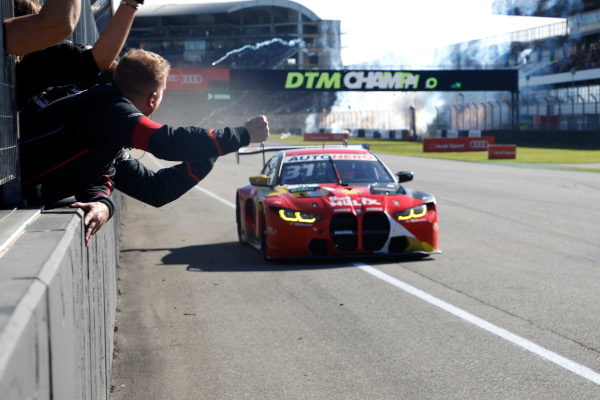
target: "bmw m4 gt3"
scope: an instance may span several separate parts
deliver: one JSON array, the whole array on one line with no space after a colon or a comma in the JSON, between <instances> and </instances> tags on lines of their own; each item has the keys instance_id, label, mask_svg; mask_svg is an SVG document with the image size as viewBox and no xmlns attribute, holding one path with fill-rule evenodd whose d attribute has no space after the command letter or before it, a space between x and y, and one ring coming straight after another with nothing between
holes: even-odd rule
<instances>
[{"instance_id":1,"label":"bmw m4 gt3","mask_svg":"<svg viewBox=\"0 0 600 400\"><path fill-rule=\"evenodd\" d=\"M436 201L433 194L411 190L400 184L413 179L413 173L406 170L395 175L365 146L340 146L323 148L307 147L282 150L267 161L259 175L250 177L250 184L238 188L236 199L236 218L238 235L240 242L249 244L260 250L267 259L291 258L310 256L364 256L368 255L395 256L417 255L422 256L438 253L438 219Z\"/></svg>"}]
</instances>

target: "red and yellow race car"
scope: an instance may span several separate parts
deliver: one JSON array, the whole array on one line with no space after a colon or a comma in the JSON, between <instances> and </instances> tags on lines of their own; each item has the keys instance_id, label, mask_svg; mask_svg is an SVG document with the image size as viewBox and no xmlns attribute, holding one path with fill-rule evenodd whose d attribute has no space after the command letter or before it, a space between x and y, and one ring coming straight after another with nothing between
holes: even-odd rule
<instances>
[{"instance_id":1,"label":"red and yellow race car","mask_svg":"<svg viewBox=\"0 0 600 400\"><path fill-rule=\"evenodd\" d=\"M236 218L239 241L249 244L260 250L267 259L290 258L312 256L384 255L399 256L413 255L422 256L438 253L438 217L435 197L431 194L412 190L400 184L413 179L413 172L403 171L395 175L364 145L359 146L303 147L281 150L266 162L260 174L250 177L250 184L237 188L236 205ZM240 154L261 152L256 149L241 150Z\"/></svg>"}]
</instances>

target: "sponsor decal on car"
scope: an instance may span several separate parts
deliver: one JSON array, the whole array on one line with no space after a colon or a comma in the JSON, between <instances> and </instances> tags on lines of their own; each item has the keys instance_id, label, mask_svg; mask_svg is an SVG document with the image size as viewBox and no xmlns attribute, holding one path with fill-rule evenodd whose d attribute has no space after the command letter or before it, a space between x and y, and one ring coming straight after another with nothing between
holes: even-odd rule
<instances>
[{"instance_id":1,"label":"sponsor decal on car","mask_svg":"<svg viewBox=\"0 0 600 400\"><path fill-rule=\"evenodd\" d=\"M331 207L353 206L358 207L365 205L369 206L372 205L382 205L379 201L375 199L365 198L357 198L353 199L348 196L343 197L336 197L326 198L329 202Z\"/></svg>"},{"instance_id":2,"label":"sponsor decal on car","mask_svg":"<svg viewBox=\"0 0 600 400\"><path fill-rule=\"evenodd\" d=\"M332 157L335 160L365 160L372 161L377 159L371 154L333 154Z\"/></svg>"},{"instance_id":3,"label":"sponsor decal on car","mask_svg":"<svg viewBox=\"0 0 600 400\"><path fill-rule=\"evenodd\" d=\"M309 161L326 161L331 159L331 156L326 154L318 154L316 155L304 155L285 157L284 159L284 163L304 162Z\"/></svg>"},{"instance_id":4,"label":"sponsor decal on car","mask_svg":"<svg viewBox=\"0 0 600 400\"><path fill-rule=\"evenodd\" d=\"M301 192L314 191L318 189L318 185L288 185L287 188L290 194L291 193L296 193Z\"/></svg>"},{"instance_id":5,"label":"sponsor decal on car","mask_svg":"<svg viewBox=\"0 0 600 400\"><path fill-rule=\"evenodd\" d=\"M342 189L341 192L345 194L359 194L360 192L360 190L356 189Z\"/></svg>"},{"instance_id":6,"label":"sponsor decal on car","mask_svg":"<svg viewBox=\"0 0 600 400\"><path fill-rule=\"evenodd\" d=\"M376 160L375 156L371 154L366 153L364 154L321 154L301 155L289 156L284 158L284 163L291 163L311 161L327 161L332 159L335 160L346 160L369 161L374 161Z\"/></svg>"}]
</instances>

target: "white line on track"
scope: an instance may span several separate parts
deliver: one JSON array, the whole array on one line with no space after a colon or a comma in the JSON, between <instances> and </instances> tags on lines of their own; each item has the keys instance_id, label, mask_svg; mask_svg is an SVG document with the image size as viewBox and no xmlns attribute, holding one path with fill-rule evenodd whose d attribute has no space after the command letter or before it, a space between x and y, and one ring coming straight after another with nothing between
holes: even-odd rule
<instances>
[{"instance_id":1,"label":"white line on track","mask_svg":"<svg viewBox=\"0 0 600 400\"><path fill-rule=\"evenodd\" d=\"M419 289L382 272L374 267L360 263L352 263L359 269L392 285L420 299L457 317L507 341L519 347L543 358L573 373L600 386L600 374L591 369L566 358L513 333L480 318L466 311L454 306ZM228 206L235 209L235 204L199 186L195 186L194 188L210 196ZM152 157L154 162L162 168L166 168L154 157Z\"/></svg>"},{"instance_id":2,"label":"white line on track","mask_svg":"<svg viewBox=\"0 0 600 400\"><path fill-rule=\"evenodd\" d=\"M360 263L354 263L358 268L418 298L455 316L484 330L510 342L521 348L537 355L600 386L600 375L591 369L559 355L528 340L482 319L466 311L456 307L427 293L380 271L368 265Z\"/></svg>"}]
</instances>

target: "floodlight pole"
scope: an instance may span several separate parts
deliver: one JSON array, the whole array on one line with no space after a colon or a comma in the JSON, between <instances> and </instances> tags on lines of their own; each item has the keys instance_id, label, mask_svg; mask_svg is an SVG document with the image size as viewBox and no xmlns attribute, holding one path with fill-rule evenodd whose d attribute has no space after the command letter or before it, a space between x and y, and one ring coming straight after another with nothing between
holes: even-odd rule
<instances>
[{"instance_id":1,"label":"floodlight pole","mask_svg":"<svg viewBox=\"0 0 600 400\"><path fill-rule=\"evenodd\" d=\"M511 92L511 129L515 130L517 128L519 121L519 91L517 90L518 91Z\"/></svg>"}]
</instances>

